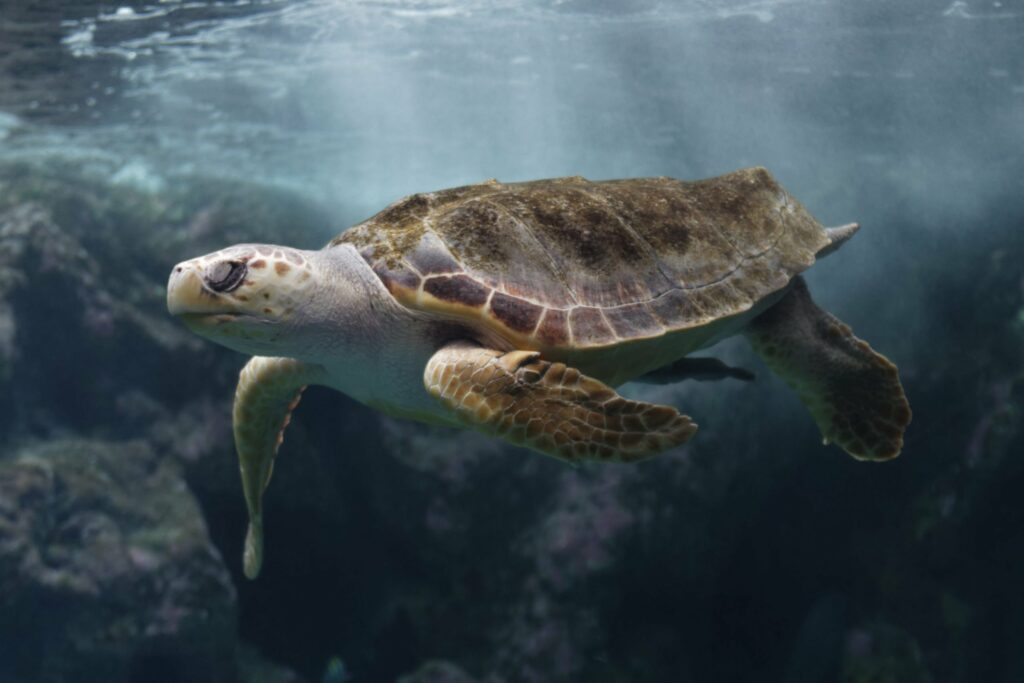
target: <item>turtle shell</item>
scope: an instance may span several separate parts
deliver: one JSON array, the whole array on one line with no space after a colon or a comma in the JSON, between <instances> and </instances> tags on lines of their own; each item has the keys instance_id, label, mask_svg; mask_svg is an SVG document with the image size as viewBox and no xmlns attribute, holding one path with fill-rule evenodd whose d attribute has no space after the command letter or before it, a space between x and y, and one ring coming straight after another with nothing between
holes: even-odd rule
<instances>
[{"instance_id":1,"label":"turtle shell","mask_svg":"<svg viewBox=\"0 0 1024 683\"><path fill-rule=\"evenodd\" d=\"M504 184L496 181L406 197L335 238L328 246L353 244L396 299L407 307L485 327L522 349L599 348L701 326L747 311L757 302L786 286L792 277L810 266L830 241L825 229L761 167L694 182L657 178L593 182L577 177Z\"/></svg>"}]
</instances>

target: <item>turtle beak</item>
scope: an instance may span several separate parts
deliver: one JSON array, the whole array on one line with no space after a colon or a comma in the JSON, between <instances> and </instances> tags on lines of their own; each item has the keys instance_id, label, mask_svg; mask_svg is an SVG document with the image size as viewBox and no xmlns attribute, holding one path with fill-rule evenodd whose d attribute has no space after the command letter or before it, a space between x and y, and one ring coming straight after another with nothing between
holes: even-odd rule
<instances>
[{"instance_id":1,"label":"turtle beak","mask_svg":"<svg viewBox=\"0 0 1024 683\"><path fill-rule=\"evenodd\" d=\"M185 261L176 265L171 271L171 275L167 282L167 311L172 315L179 315L190 310L188 303L197 299L197 295L203 286L195 267L188 262Z\"/></svg>"},{"instance_id":2,"label":"turtle beak","mask_svg":"<svg viewBox=\"0 0 1024 683\"><path fill-rule=\"evenodd\" d=\"M175 316L185 318L197 318L226 313L230 307L223 297L205 286L200 264L193 260L180 263L172 269L167 286L167 305L169 313Z\"/></svg>"},{"instance_id":3,"label":"turtle beak","mask_svg":"<svg viewBox=\"0 0 1024 683\"><path fill-rule=\"evenodd\" d=\"M197 304L203 297L202 279L195 264L191 262L181 262L172 269L167 286L167 306L170 314L178 316L188 313L197 312Z\"/></svg>"}]
</instances>

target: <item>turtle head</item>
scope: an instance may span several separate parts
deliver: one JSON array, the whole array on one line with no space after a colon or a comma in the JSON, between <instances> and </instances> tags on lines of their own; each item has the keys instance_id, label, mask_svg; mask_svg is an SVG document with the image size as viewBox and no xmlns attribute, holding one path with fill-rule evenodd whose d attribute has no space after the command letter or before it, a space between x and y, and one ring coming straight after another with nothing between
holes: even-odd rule
<instances>
[{"instance_id":1,"label":"turtle head","mask_svg":"<svg viewBox=\"0 0 1024 683\"><path fill-rule=\"evenodd\" d=\"M178 317L194 332L235 350L254 355L288 355L305 326L309 301L314 298L319 284L313 252L272 245L238 245L180 263L173 268L168 282L167 303L169 312Z\"/></svg>"}]
</instances>

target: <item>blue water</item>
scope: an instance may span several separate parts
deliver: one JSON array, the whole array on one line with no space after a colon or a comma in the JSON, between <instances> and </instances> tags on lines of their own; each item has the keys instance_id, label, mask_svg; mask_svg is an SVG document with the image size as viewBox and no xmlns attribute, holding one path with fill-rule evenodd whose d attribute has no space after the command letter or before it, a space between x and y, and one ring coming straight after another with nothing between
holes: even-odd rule
<instances>
[{"instance_id":1,"label":"blue water","mask_svg":"<svg viewBox=\"0 0 1024 683\"><path fill-rule=\"evenodd\" d=\"M1024 603L1015 587L1024 569L1024 467L1024 3L1012 1L687 0L309 1L70 3L0 3L0 465L8 468L0 481L0 681L330 681L334 656L346 681L509 683L521 681L1024 681ZM495 178L506 182L560 176L705 178L752 165L763 165L824 224L861 223L859 235L807 275L816 299L897 363L915 415L900 459L880 466L853 462L821 440L796 398L737 339L725 342L714 355L757 372L758 380L624 387L625 394L684 407L702 426L692 444L636 468L572 468L486 439L387 419L326 390L310 389L282 451L268 496L268 565L257 583L242 579L239 559L244 517L227 420L235 373L244 359L186 335L161 306L170 265L233 241L277 241L311 249L404 195ZM189 514L144 513L153 495L173 487ZM174 529L189 529L199 555L183 552ZM120 468L138 460L153 491ZM129 444L149 455L105 456Z\"/></svg>"}]
</instances>

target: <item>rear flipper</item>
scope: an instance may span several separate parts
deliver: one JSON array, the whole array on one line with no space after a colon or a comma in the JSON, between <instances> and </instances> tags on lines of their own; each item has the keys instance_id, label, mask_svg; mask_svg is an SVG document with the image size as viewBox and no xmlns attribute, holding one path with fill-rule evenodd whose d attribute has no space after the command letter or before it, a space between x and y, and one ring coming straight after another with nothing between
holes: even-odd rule
<instances>
[{"instance_id":1,"label":"rear flipper","mask_svg":"<svg viewBox=\"0 0 1024 683\"><path fill-rule=\"evenodd\" d=\"M814 304L802 278L797 276L785 297L753 321L745 332L753 347L769 367L794 389L813 416L827 443L835 442L855 458L865 460L886 460L897 456L902 448L903 434L911 419L911 411L900 382L896 366L854 335L849 327Z\"/></svg>"},{"instance_id":2,"label":"rear flipper","mask_svg":"<svg viewBox=\"0 0 1024 683\"><path fill-rule=\"evenodd\" d=\"M672 384L689 379L701 381L714 380L719 380L731 377L745 381L751 381L756 377L751 371L741 368L732 367L717 359L701 357L695 358L684 357L670 364L654 370L632 380L639 383L659 385Z\"/></svg>"}]
</instances>

